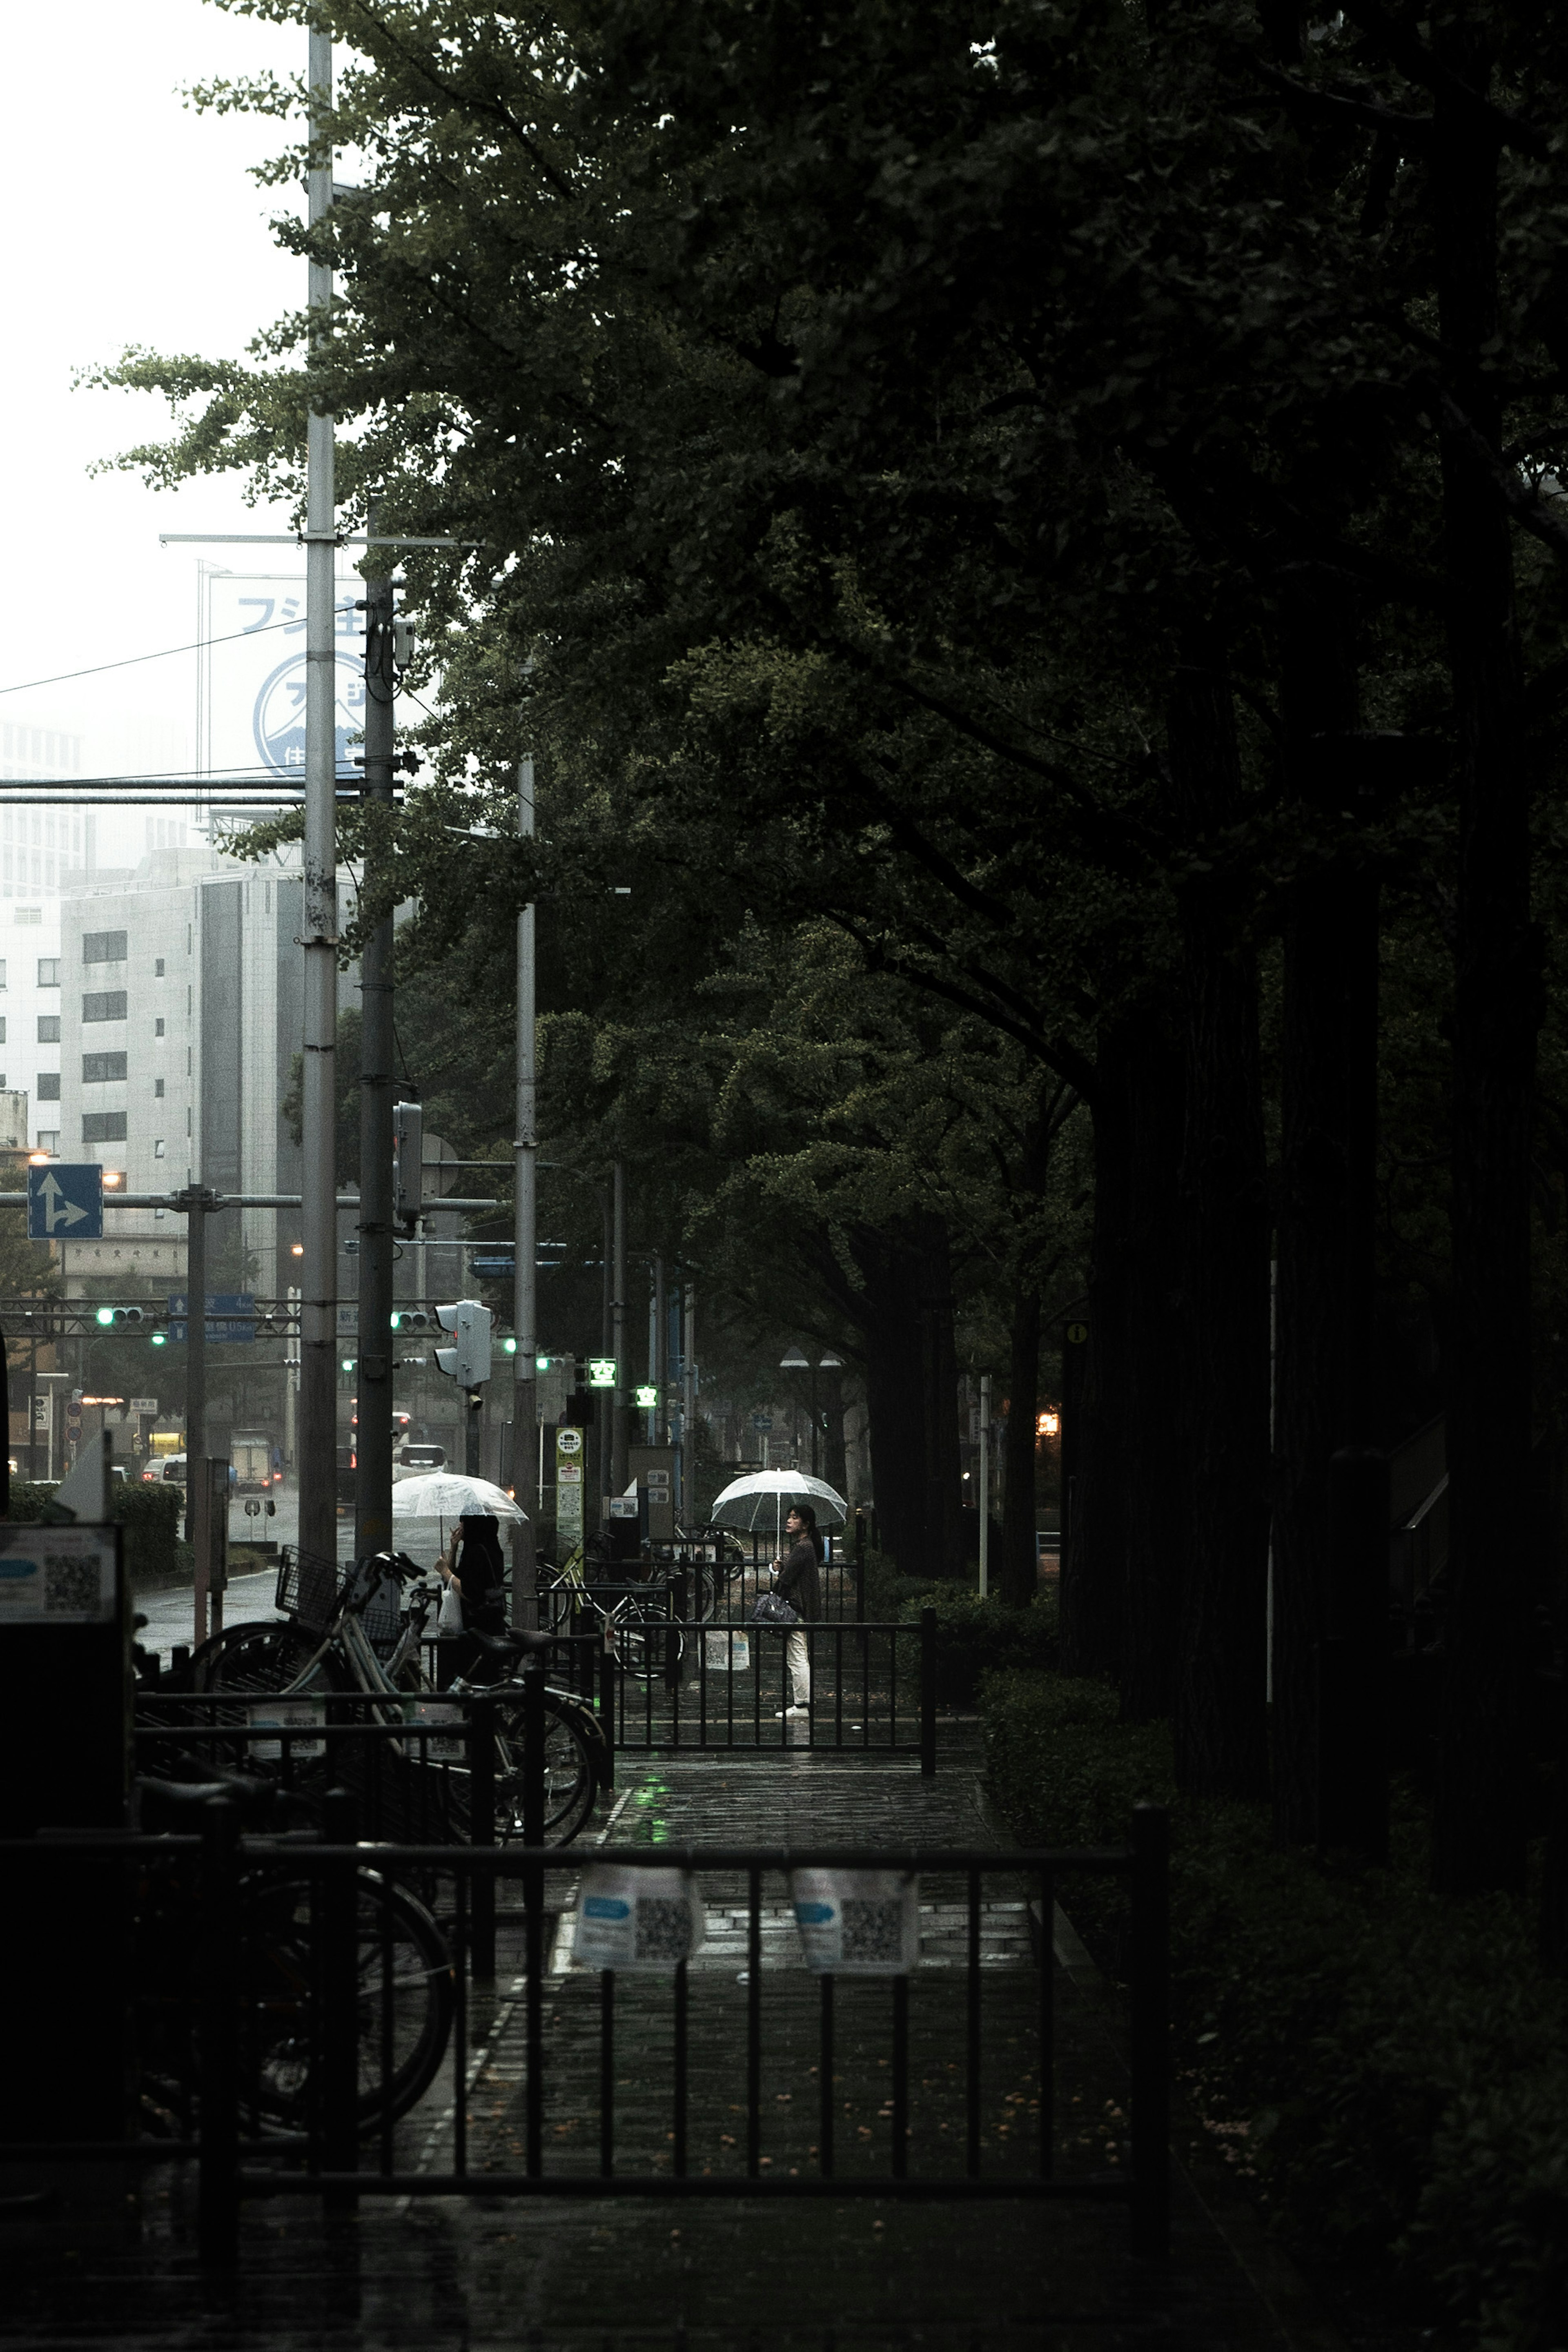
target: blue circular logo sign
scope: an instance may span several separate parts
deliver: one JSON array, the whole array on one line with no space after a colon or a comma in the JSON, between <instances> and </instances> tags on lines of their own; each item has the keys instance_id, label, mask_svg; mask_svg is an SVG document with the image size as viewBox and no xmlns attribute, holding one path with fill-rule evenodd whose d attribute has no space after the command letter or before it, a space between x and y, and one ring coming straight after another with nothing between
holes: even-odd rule
<instances>
[{"instance_id":1,"label":"blue circular logo sign","mask_svg":"<svg viewBox=\"0 0 1568 2352\"><path fill-rule=\"evenodd\" d=\"M302 777L305 766L306 656L302 650L289 655L273 669L258 692L253 712L253 736L262 764L275 772ZM356 782L363 772L354 765L355 750L362 745L364 706L363 663L340 655L335 658L335 770L338 777Z\"/></svg>"}]
</instances>

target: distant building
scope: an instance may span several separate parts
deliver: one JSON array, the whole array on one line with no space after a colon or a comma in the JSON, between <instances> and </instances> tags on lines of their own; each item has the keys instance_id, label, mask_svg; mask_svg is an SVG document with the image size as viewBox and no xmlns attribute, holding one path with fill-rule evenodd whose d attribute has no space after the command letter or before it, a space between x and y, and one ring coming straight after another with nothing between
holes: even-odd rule
<instances>
[{"instance_id":1,"label":"distant building","mask_svg":"<svg viewBox=\"0 0 1568 2352\"><path fill-rule=\"evenodd\" d=\"M41 896L30 905L0 898L0 1089L28 1097L32 1107L30 1144L47 1150L58 1150L59 1129L61 994L59 977L59 898Z\"/></svg>"},{"instance_id":2,"label":"distant building","mask_svg":"<svg viewBox=\"0 0 1568 2352\"><path fill-rule=\"evenodd\" d=\"M212 847L153 846L134 873L106 873L76 883L59 907L60 1097L58 1151L123 1171L127 1191L162 1192L202 1181L221 1192L299 1192L300 1156L284 1108L302 1037L302 886L295 852L256 865L236 861ZM297 1277L298 1212L254 1210L209 1218L207 1234L212 1287L248 1287L276 1297ZM184 1274L184 1218L177 1213L106 1208L104 1241L65 1244L68 1284L93 1273Z\"/></svg>"}]
</instances>

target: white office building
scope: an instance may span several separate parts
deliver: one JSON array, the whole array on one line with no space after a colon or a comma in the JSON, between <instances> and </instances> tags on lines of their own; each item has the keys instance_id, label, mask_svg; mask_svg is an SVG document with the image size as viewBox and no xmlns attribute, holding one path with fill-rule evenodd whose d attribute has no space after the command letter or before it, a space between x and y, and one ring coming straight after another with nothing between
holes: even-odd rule
<instances>
[{"instance_id":1,"label":"white office building","mask_svg":"<svg viewBox=\"0 0 1568 2352\"><path fill-rule=\"evenodd\" d=\"M299 1192L300 1158L284 1109L302 1035L302 888L296 851L253 866L207 846L153 845L134 872L101 873L75 886L59 906L60 1154L122 1171L127 1191L160 1192L204 1181L221 1192ZM299 1232L298 1213L251 1210L211 1217L206 1230L212 1286L280 1296L297 1271L289 1249ZM64 1245L68 1280L110 1272L165 1278L184 1275L184 1217L106 1207L104 1240Z\"/></svg>"}]
</instances>

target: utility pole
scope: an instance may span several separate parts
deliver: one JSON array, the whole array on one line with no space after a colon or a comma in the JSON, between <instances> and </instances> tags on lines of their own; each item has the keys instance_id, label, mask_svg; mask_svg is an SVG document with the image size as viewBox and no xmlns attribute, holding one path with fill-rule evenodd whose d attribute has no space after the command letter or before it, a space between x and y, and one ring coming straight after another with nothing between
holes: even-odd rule
<instances>
[{"instance_id":1,"label":"utility pole","mask_svg":"<svg viewBox=\"0 0 1568 2352\"><path fill-rule=\"evenodd\" d=\"M614 1219L612 1185L605 1183L599 1187L602 1219L602 1259L601 1356L613 1356L615 1347L614 1318ZM608 1499L612 1492L613 1440L615 1395L613 1389L599 1387L595 1395L595 1433L600 1503L599 1522L602 1527L609 1522Z\"/></svg>"},{"instance_id":2,"label":"utility pole","mask_svg":"<svg viewBox=\"0 0 1568 2352\"><path fill-rule=\"evenodd\" d=\"M302 1236L299 1541L300 1552L336 1562L336 1275L335 1067L338 939L335 862L335 518L333 426L331 418L312 412L308 416L305 821L301 1224ZM314 231L325 222L332 205L331 150L325 146L331 98L332 55L330 34L311 26L308 35L312 160L308 177L310 225ZM330 332L331 271L313 255L309 261L308 299L311 352L320 352Z\"/></svg>"},{"instance_id":3,"label":"utility pole","mask_svg":"<svg viewBox=\"0 0 1568 2352\"><path fill-rule=\"evenodd\" d=\"M651 1278L653 1283L649 1382L655 1392L656 1403L648 1418L647 1444L658 1445L667 1443L666 1389L668 1364L667 1297L662 1255L654 1255Z\"/></svg>"},{"instance_id":4,"label":"utility pole","mask_svg":"<svg viewBox=\"0 0 1568 2352\"><path fill-rule=\"evenodd\" d=\"M695 1286L687 1283L683 1292L682 1352L683 1365L682 1455L682 1505L689 1526L694 1517L696 1442L695 1444L697 1381L695 1354Z\"/></svg>"},{"instance_id":5,"label":"utility pole","mask_svg":"<svg viewBox=\"0 0 1568 2352\"><path fill-rule=\"evenodd\" d=\"M514 1327L513 1468L515 1498L524 1516L514 1558L512 1622L520 1627L532 1623L534 1606L538 1496L537 1330L536 933L535 908L531 899L518 913L516 941L516 1071L514 1212ZM531 841L535 832L534 767L531 755L523 756L518 766L519 838Z\"/></svg>"},{"instance_id":6,"label":"utility pole","mask_svg":"<svg viewBox=\"0 0 1568 2352\"><path fill-rule=\"evenodd\" d=\"M213 1552L211 1515L212 1493L206 1458L205 1402L206 1307L206 1214L215 1199L211 1188L192 1181L177 1200L187 1214L186 1292L185 1513L186 1533L194 1553L194 1643L198 1648L208 1637L209 1573ZM221 1625L221 1596L213 1613Z\"/></svg>"},{"instance_id":7,"label":"utility pole","mask_svg":"<svg viewBox=\"0 0 1568 2352\"><path fill-rule=\"evenodd\" d=\"M628 1482L627 1367L626 1358L626 1244L624 1160L617 1157L613 1165L612 1315L612 1350L616 1367L612 1412L612 1455L610 1483L612 1495L623 1494Z\"/></svg>"},{"instance_id":8,"label":"utility pole","mask_svg":"<svg viewBox=\"0 0 1568 2352\"><path fill-rule=\"evenodd\" d=\"M980 1506L978 1569L979 1596L984 1601L988 1595L989 1555L990 1492L991 1375L985 1372L980 1380L979 1437L979 1500Z\"/></svg>"},{"instance_id":9,"label":"utility pole","mask_svg":"<svg viewBox=\"0 0 1568 2352\"><path fill-rule=\"evenodd\" d=\"M355 1556L362 1559L392 1548L393 1392L391 1329L394 1255L393 1093L394 1089L393 920L390 909L377 920L362 951L359 1338ZM393 801L395 694L395 607L391 559L372 544L365 558L365 634L364 799L390 811ZM374 849L366 849L364 882L367 894L372 885ZM374 543L378 516L372 507L366 533Z\"/></svg>"}]
</instances>

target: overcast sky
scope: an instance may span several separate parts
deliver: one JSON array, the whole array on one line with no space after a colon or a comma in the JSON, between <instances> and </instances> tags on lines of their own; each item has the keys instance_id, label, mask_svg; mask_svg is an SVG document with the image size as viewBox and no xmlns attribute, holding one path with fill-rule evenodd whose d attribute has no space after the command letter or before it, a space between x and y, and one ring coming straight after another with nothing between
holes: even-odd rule
<instances>
[{"instance_id":1,"label":"overcast sky","mask_svg":"<svg viewBox=\"0 0 1568 2352\"><path fill-rule=\"evenodd\" d=\"M163 404L115 392L72 390L77 369L114 359L128 344L216 358L238 356L256 331L304 299L304 265L277 249L268 218L303 196L258 188L247 169L284 143L274 122L197 113L180 95L186 84L270 68L291 74L303 69L306 32L231 16L202 0L74 0L68 10L4 3L9 100L0 153L6 366L0 373L0 446L6 452L6 540L0 688L188 642L195 636L197 557L239 562L222 549L159 549L159 530L285 529L287 515L247 509L232 483L200 480L174 493L153 493L132 474L89 475L92 463L164 429ZM195 657L190 655L0 698L0 716L81 730L91 767L124 760L123 719L172 723L182 730L180 760L194 757ZM283 570L302 573L302 561L279 549Z\"/></svg>"}]
</instances>

